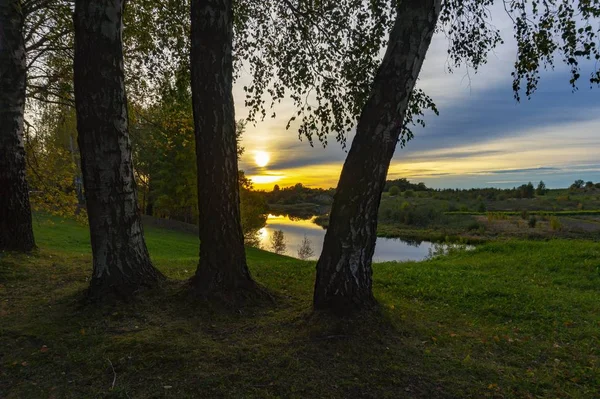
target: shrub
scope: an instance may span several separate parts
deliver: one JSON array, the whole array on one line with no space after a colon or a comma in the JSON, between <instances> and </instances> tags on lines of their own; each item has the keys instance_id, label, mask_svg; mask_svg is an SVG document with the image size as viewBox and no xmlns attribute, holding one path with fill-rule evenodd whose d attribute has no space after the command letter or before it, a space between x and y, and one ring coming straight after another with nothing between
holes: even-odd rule
<instances>
[{"instance_id":1,"label":"shrub","mask_svg":"<svg viewBox=\"0 0 600 399\"><path fill-rule=\"evenodd\" d=\"M423 227L438 223L444 218L443 209L433 206L428 206L424 205L418 206L411 205L408 201L403 201L400 204L399 201L384 201L381 205L379 212L379 219L391 222L408 225L423 226Z\"/></svg>"},{"instance_id":2,"label":"shrub","mask_svg":"<svg viewBox=\"0 0 600 399\"><path fill-rule=\"evenodd\" d=\"M407 190L404 192L404 196L408 198L414 196L414 191L412 190Z\"/></svg>"},{"instance_id":3,"label":"shrub","mask_svg":"<svg viewBox=\"0 0 600 399\"><path fill-rule=\"evenodd\" d=\"M506 213L500 212L487 212L487 217L488 221L499 220L505 220L509 219L509 217Z\"/></svg>"},{"instance_id":4,"label":"shrub","mask_svg":"<svg viewBox=\"0 0 600 399\"><path fill-rule=\"evenodd\" d=\"M301 246L298 251L298 257L303 260L306 260L314 256L314 252L311 246L311 242L307 237L305 233Z\"/></svg>"},{"instance_id":5,"label":"shrub","mask_svg":"<svg viewBox=\"0 0 600 399\"><path fill-rule=\"evenodd\" d=\"M555 231L563 229L562 228L562 224L561 224L559 219L555 216L552 216L550 220L550 223L551 229Z\"/></svg>"},{"instance_id":6,"label":"shrub","mask_svg":"<svg viewBox=\"0 0 600 399\"><path fill-rule=\"evenodd\" d=\"M527 220L529 215L527 211L528 210L522 210L520 215L523 220Z\"/></svg>"},{"instance_id":7,"label":"shrub","mask_svg":"<svg viewBox=\"0 0 600 399\"><path fill-rule=\"evenodd\" d=\"M467 226L467 230L470 231L472 231L479 230L481 226L477 221L473 221Z\"/></svg>"},{"instance_id":8,"label":"shrub","mask_svg":"<svg viewBox=\"0 0 600 399\"><path fill-rule=\"evenodd\" d=\"M535 228L536 226L537 220L535 216L533 214L529 219L528 224L530 228Z\"/></svg>"},{"instance_id":9,"label":"shrub","mask_svg":"<svg viewBox=\"0 0 600 399\"><path fill-rule=\"evenodd\" d=\"M244 244L247 246L255 248L262 249L261 244L260 236L260 232L258 231L254 231L256 232L252 232L245 234L244 235Z\"/></svg>"},{"instance_id":10,"label":"shrub","mask_svg":"<svg viewBox=\"0 0 600 399\"><path fill-rule=\"evenodd\" d=\"M482 200L478 205L477 210L482 213L487 211L486 205Z\"/></svg>"},{"instance_id":11,"label":"shrub","mask_svg":"<svg viewBox=\"0 0 600 399\"><path fill-rule=\"evenodd\" d=\"M285 237L283 231L281 230L277 230L273 232L273 233L270 240L271 244L272 251L278 254L282 254L285 253L286 249Z\"/></svg>"},{"instance_id":12,"label":"shrub","mask_svg":"<svg viewBox=\"0 0 600 399\"><path fill-rule=\"evenodd\" d=\"M391 196L396 196L401 193L399 187L395 186L392 186L388 191Z\"/></svg>"}]
</instances>

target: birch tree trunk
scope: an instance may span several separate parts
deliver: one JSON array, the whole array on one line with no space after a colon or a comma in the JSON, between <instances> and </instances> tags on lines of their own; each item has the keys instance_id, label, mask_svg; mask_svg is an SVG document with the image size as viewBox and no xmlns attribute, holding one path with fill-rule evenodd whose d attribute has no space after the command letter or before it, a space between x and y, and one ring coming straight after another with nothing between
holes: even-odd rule
<instances>
[{"instance_id":1,"label":"birch tree trunk","mask_svg":"<svg viewBox=\"0 0 600 399\"><path fill-rule=\"evenodd\" d=\"M387 50L374 81L369 98L360 116L356 134L344 165L335 195L322 253L317 264L317 275L314 294L314 309L350 310L371 305L375 302L372 291L372 259L375 247L378 209L387 173L402 127L408 104L409 97L415 85L435 28L441 6L441 0L404 0L399 3L395 24L391 32Z\"/></svg>"},{"instance_id":2,"label":"birch tree trunk","mask_svg":"<svg viewBox=\"0 0 600 399\"><path fill-rule=\"evenodd\" d=\"M23 137L26 78L26 54L23 34L24 18L21 0L0 0L0 250L29 251L35 247L32 225L32 219L29 198L29 190L26 178L26 163Z\"/></svg>"},{"instance_id":3,"label":"birch tree trunk","mask_svg":"<svg viewBox=\"0 0 600 399\"><path fill-rule=\"evenodd\" d=\"M151 264L143 234L133 171L131 146L128 133L127 101L125 92L122 41L122 16L124 0L76 0L74 17L75 27L75 51L74 70L78 136L93 255L93 273L89 292L94 299L109 296L128 297L142 287L153 286L163 277Z\"/></svg>"},{"instance_id":4,"label":"birch tree trunk","mask_svg":"<svg viewBox=\"0 0 600 399\"><path fill-rule=\"evenodd\" d=\"M192 91L198 175L200 260L193 282L196 292L201 295L227 297L241 290L252 289L255 285L247 268L241 223L234 107L232 92L233 68L232 52L233 40L233 17L232 0L193 0L191 6L191 65Z\"/></svg>"}]
</instances>

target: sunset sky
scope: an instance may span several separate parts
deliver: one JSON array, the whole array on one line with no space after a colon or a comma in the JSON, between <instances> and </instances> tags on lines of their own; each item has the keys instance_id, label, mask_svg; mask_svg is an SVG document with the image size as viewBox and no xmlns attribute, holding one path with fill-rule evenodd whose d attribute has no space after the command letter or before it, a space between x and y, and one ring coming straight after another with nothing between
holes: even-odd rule
<instances>
[{"instance_id":1,"label":"sunset sky","mask_svg":"<svg viewBox=\"0 0 600 399\"><path fill-rule=\"evenodd\" d=\"M440 111L440 116L427 115L427 127L414 129L415 137L405 148L397 147L388 175L388 179L404 177L415 182L421 181L434 188L509 187L542 180L551 188L566 187L579 178L596 182L600 180L600 88L591 89L588 80L590 69L583 69L578 91L573 92L568 82L568 70L557 61L557 68L553 71L544 72L539 88L532 99L517 103L513 98L511 73L516 53L511 27L502 11L494 12L494 24L500 28L506 43L490 55L488 64L475 74L462 69L451 74L447 72L447 41L443 35L435 35L417 85L434 99ZM306 140L299 141L296 130L285 130L286 121L295 112L291 103L284 103L276 109L277 117L247 128L243 141L246 151L239 166L253 179L255 188L271 190L275 183L283 187L299 182L312 187L335 187L346 153L332 136L326 149L317 142L311 148ZM243 77L234 88L237 118L247 115L243 105Z\"/></svg>"}]
</instances>

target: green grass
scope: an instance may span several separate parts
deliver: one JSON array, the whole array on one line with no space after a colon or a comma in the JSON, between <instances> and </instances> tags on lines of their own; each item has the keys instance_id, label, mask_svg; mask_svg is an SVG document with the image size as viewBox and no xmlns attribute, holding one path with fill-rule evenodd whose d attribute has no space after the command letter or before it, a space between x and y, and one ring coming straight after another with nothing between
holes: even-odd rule
<instances>
[{"instance_id":1,"label":"green grass","mask_svg":"<svg viewBox=\"0 0 600 399\"><path fill-rule=\"evenodd\" d=\"M550 216L554 215L559 216L573 216L600 215L600 210L577 210L555 211L534 210L526 212L530 215L537 215ZM499 214L503 215L512 216L517 216L522 214L522 211L500 211L486 212L456 211L451 212L445 212L446 215L485 215L489 213Z\"/></svg>"},{"instance_id":2,"label":"green grass","mask_svg":"<svg viewBox=\"0 0 600 399\"><path fill-rule=\"evenodd\" d=\"M0 398L80 398L213 397L426 398L595 398L600 397L600 245L590 241L562 240L546 241L509 241L482 245L476 249L425 262L374 264L374 290L382 311L340 319L310 311L315 262L305 262L248 248L248 260L253 276L275 295L274 303L239 309L224 309L210 303L190 301L184 279L193 275L197 262L197 238L192 235L157 229L146 229L147 243L155 264L172 280L161 290L143 293L135 302L109 307L95 307L81 301L92 268L87 229L69 221L37 219L35 231L40 250L32 255L3 254L0 263Z\"/></svg>"}]
</instances>

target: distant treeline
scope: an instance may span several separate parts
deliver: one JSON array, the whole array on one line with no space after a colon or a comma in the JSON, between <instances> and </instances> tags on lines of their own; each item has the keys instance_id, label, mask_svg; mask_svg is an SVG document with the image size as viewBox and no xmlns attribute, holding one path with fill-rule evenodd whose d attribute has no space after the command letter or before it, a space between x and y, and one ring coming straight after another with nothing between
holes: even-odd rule
<instances>
[{"instance_id":1,"label":"distant treeline","mask_svg":"<svg viewBox=\"0 0 600 399\"><path fill-rule=\"evenodd\" d=\"M418 191L433 191L434 189L428 187L422 182L415 184L411 182L405 178L401 178L399 179L386 181L386 183L384 187L384 191L387 192L394 186L398 188L402 193L407 190Z\"/></svg>"},{"instance_id":2,"label":"distant treeline","mask_svg":"<svg viewBox=\"0 0 600 399\"><path fill-rule=\"evenodd\" d=\"M495 188L448 189L435 189L427 187L423 182L413 183L404 178L387 181L384 190L395 196L400 192L410 195L415 192L420 192L427 191L434 192L441 195L447 194L454 195L459 194L464 197L475 199L487 199L492 200L502 198L533 198L535 194L544 195L547 191L545 184L541 181L536 189L531 182L520 186L507 189Z\"/></svg>"},{"instance_id":3,"label":"distant treeline","mask_svg":"<svg viewBox=\"0 0 600 399\"><path fill-rule=\"evenodd\" d=\"M546 195L549 190L542 180L535 186L530 182L511 188L481 188L459 189L436 189L428 187L423 182L413 183L405 178L385 181L384 191L392 195L397 195L401 194L408 198L414 195L424 195L431 196L441 199L452 199L458 196L465 199L482 200L504 200L512 198L520 199ZM301 182L295 185L283 188L276 184L272 191L260 191L268 203L282 205L308 204L331 205L335 192L334 188L327 189L306 187ZM586 182L577 179L568 189L572 192L596 190L600 190L600 183Z\"/></svg>"},{"instance_id":4,"label":"distant treeline","mask_svg":"<svg viewBox=\"0 0 600 399\"><path fill-rule=\"evenodd\" d=\"M404 178L387 181L384 190L392 195L396 195L403 192L405 196L410 196L417 192L422 192L427 191L432 192L443 198L446 195L460 195L461 197L475 199L500 200L511 198L532 198L545 195L549 191L543 181L540 181L536 187L530 182L517 187L503 189L501 188L481 188L459 189L437 189L429 188L422 182L415 184ZM600 183L595 183L591 181L585 182L579 179L569 186L569 191L575 192L580 191L587 191L600 189Z\"/></svg>"},{"instance_id":5,"label":"distant treeline","mask_svg":"<svg viewBox=\"0 0 600 399\"><path fill-rule=\"evenodd\" d=\"M266 201L270 204L278 204L287 205L303 203L310 203L328 205L332 203L335 189L331 188L327 189L317 188L310 188L305 186L301 183L297 183L296 185L284 188L281 188L277 185L274 186L273 190L269 192L265 192Z\"/></svg>"}]
</instances>

